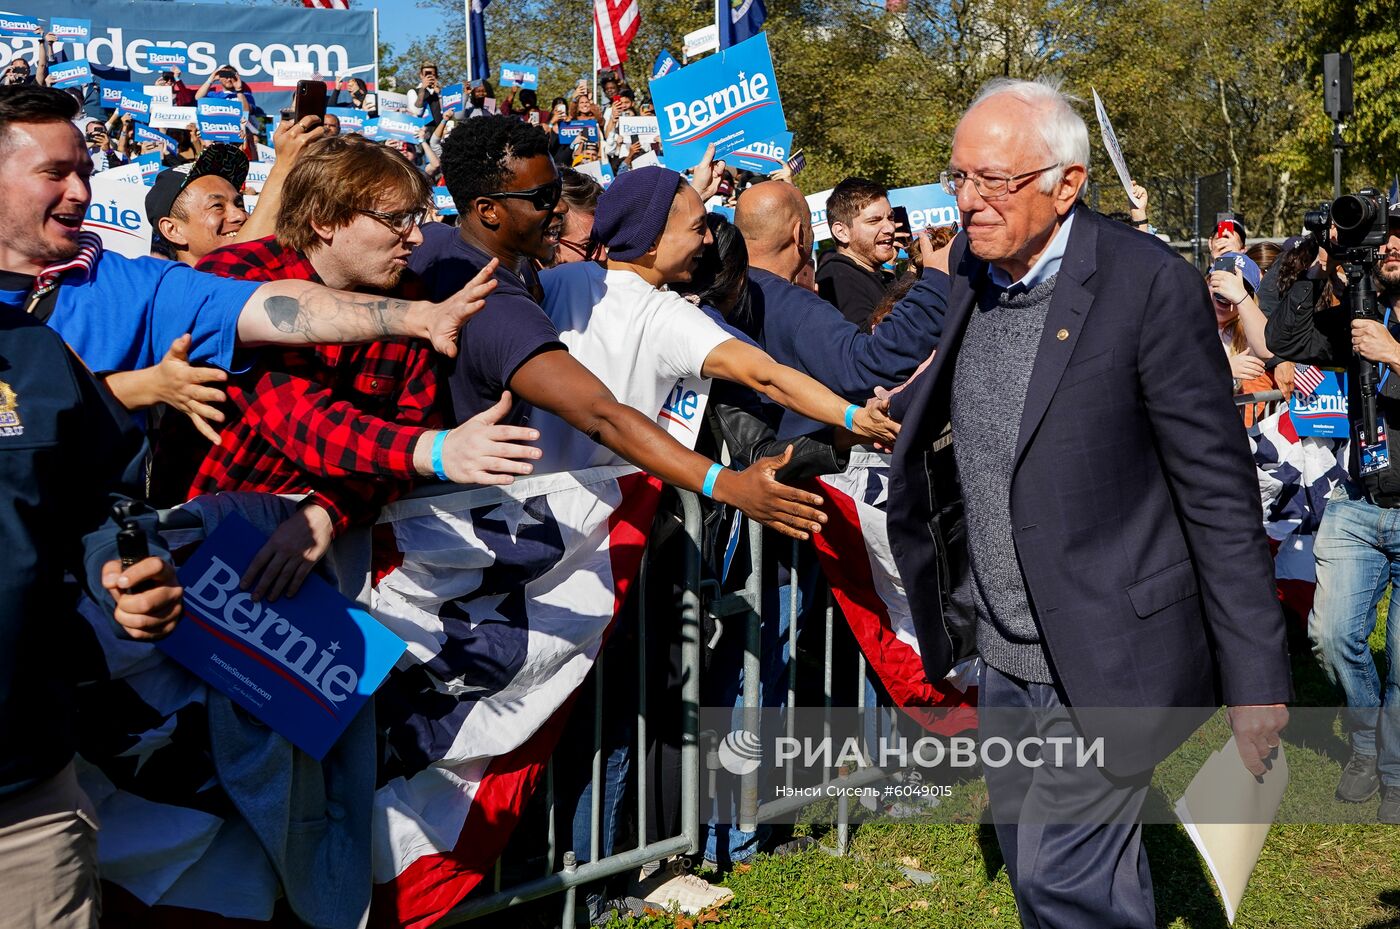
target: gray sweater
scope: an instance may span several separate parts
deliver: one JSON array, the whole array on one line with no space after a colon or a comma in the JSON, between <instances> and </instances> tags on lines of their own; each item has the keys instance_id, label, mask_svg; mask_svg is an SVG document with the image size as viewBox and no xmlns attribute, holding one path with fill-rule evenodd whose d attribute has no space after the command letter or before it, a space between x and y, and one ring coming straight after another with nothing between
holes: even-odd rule
<instances>
[{"instance_id":1,"label":"gray sweater","mask_svg":"<svg viewBox=\"0 0 1400 929\"><path fill-rule=\"evenodd\" d=\"M1004 673L1029 681L1047 683L1053 681L1014 544L1009 507L1009 492L1018 433L1027 391L1057 275L1053 275L1028 291L1008 292L989 287L972 315L955 364L951 406L953 449L963 491L967 529L978 614L977 648L986 662Z\"/></svg>"}]
</instances>

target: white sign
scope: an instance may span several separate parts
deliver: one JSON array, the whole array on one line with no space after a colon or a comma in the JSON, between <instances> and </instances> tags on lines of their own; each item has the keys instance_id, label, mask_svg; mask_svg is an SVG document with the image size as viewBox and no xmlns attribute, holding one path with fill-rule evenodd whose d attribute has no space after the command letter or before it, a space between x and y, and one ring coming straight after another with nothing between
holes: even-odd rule
<instances>
[{"instance_id":1,"label":"white sign","mask_svg":"<svg viewBox=\"0 0 1400 929\"><path fill-rule=\"evenodd\" d=\"M142 92L151 98L153 103L173 105L173 87L166 85L147 85L142 87Z\"/></svg>"},{"instance_id":2,"label":"white sign","mask_svg":"<svg viewBox=\"0 0 1400 929\"><path fill-rule=\"evenodd\" d=\"M266 181L272 165L264 162L249 162L248 171L245 182L245 190L252 193L260 193Z\"/></svg>"},{"instance_id":3,"label":"white sign","mask_svg":"<svg viewBox=\"0 0 1400 929\"><path fill-rule=\"evenodd\" d=\"M632 169L636 169L648 166L662 166L661 160L654 151L647 150L633 160L632 165Z\"/></svg>"},{"instance_id":4,"label":"white sign","mask_svg":"<svg viewBox=\"0 0 1400 929\"><path fill-rule=\"evenodd\" d=\"M102 240L104 248L130 258L149 256L151 249L151 226L146 218L145 199L148 189L141 180L139 164L99 172L91 177L91 198L83 228L97 233Z\"/></svg>"},{"instance_id":5,"label":"white sign","mask_svg":"<svg viewBox=\"0 0 1400 929\"><path fill-rule=\"evenodd\" d=\"M378 109L381 114L390 113L408 114L412 113L408 94L382 90L378 93Z\"/></svg>"},{"instance_id":6,"label":"white sign","mask_svg":"<svg viewBox=\"0 0 1400 929\"><path fill-rule=\"evenodd\" d=\"M1140 208L1144 205L1133 197L1131 176L1126 165L1121 149L1103 103L1095 89L1093 94L1096 116L1100 125L1103 143L1132 207Z\"/></svg>"},{"instance_id":7,"label":"white sign","mask_svg":"<svg viewBox=\"0 0 1400 929\"><path fill-rule=\"evenodd\" d=\"M648 142L651 137L659 137L660 131L657 116L620 116L618 120L618 133L623 136L639 136L644 143Z\"/></svg>"},{"instance_id":8,"label":"white sign","mask_svg":"<svg viewBox=\"0 0 1400 929\"><path fill-rule=\"evenodd\" d=\"M712 24L684 36L683 43L683 54L688 59L719 48L719 33L717 24Z\"/></svg>"},{"instance_id":9,"label":"white sign","mask_svg":"<svg viewBox=\"0 0 1400 929\"><path fill-rule=\"evenodd\" d=\"M162 103L152 103L149 125L154 128L186 129L192 125L197 125L197 107L179 107Z\"/></svg>"},{"instance_id":10,"label":"white sign","mask_svg":"<svg viewBox=\"0 0 1400 929\"><path fill-rule=\"evenodd\" d=\"M311 63L284 62L277 62L273 68L273 86L278 87L294 88L300 80L316 80L319 76Z\"/></svg>"},{"instance_id":11,"label":"white sign","mask_svg":"<svg viewBox=\"0 0 1400 929\"><path fill-rule=\"evenodd\" d=\"M831 238L826 208L828 200L833 189L828 189L805 197L811 212L811 221L814 233L814 242L821 241Z\"/></svg>"},{"instance_id":12,"label":"white sign","mask_svg":"<svg viewBox=\"0 0 1400 929\"><path fill-rule=\"evenodd\" d=\"M273 163L276 161L276 153L274 147L260 143L256 143L258 160L262 162Z\"/></svg>"}]
</instances>

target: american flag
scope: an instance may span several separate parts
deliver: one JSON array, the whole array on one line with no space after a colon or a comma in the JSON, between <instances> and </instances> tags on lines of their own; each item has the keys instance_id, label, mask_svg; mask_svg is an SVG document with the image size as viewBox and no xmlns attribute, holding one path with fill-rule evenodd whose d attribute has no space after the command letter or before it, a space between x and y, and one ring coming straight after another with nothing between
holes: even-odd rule
<instances>
[{"instance_id":1,"label":"american flag","mask_svg":"<svg viewBox=\"0 0 1400 929\"><path fill-rule=\"evenodd\" d=\"M895 565L886 528L890 459L888 455L858 451L852 453L845 472L820 477L818 489L824 499L828 523L813 539L819 561L831 591L870 666L893 702L931 730L946 735L976 727L975 669L972 662L963 662L945 680L929 681L925 673L903 583ZM931 708L939 711L923 714L918 710Z\"/></svg>"},{"instance_id":2,"label":"american flag","mask_svg":"<svg viewBox=\"0 0 1400 929\"><path fill-rule=\"evenodd\" d=\"M603 67L614 67L626 62L629 45L639 29L640 17L638 0L594 0L595 23L599 61Z\"/></svg>"},{"instance_id":3,"label":"american flag","mask_svg":"<svg viewBox=\"0 0 1400 929\"><path fill-rule=\"evenodd\" d=\"M347 10L349 7L349 0L302 0L305 7L314 8L334 9Z\"/></svg>"},{"instance_id":4,"label":"american flag","mask_svg":"<svg viewBox=\"0 0 1400 929\"><path fill-rule=\"evenodd\" d=\"M1306 365L1296 369L1294 379L1294 393L1302 399L1306 399L1314 393L1324 380L1324 372L1318 367L1311 365Z\"/></svg>"}]
</instances>

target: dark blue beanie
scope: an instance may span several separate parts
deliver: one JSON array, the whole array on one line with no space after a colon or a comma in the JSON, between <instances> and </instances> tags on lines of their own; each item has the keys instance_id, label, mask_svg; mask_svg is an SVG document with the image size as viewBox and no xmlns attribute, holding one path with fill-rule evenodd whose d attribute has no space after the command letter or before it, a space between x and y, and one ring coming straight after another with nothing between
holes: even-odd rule
<instances>
[{"instance_id":1,"label":"dark blue beanie","mask_svg":"<svg viewBox=\"0 0 1400 929\"><path fill-rule=\"evenodd\" d=\"M592 237L607 246L608 257L623 261L634 260L647 252L656 244L665 228L672 203L683 178L679 173L659 166L647 166L619 174L599 200L595 213Z\"/></svg>"}]
</instances>

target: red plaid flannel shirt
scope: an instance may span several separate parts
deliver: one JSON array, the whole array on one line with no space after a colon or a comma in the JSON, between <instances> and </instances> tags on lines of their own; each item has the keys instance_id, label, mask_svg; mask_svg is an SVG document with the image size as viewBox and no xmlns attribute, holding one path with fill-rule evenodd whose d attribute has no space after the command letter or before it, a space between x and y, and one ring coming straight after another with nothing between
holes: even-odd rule
<instances>
[{"instance_id":1,"label":"red plaid flannel shirt","mask_svg":"<svg viewBox=\"0 0 1400 929\"><path fill-rule=\"evenodd\" d=\"M320 504L331 515L337 534L350 525L371 521L382 506L406 491L418 475L413 465L413 446L435 424L436 381L430 348L420 340L396 340L357 345L334 345L292 350L263 350L252 370L229 379L227 391L235 416L223 425L220 443L203 458L188 495L224 491L251 491L310 494L306 502ZM222 248L205 257L197 268L223 276L258 281L294 279L320 281L309 260L271 237Z\"/></svg>"}]
</instances>

